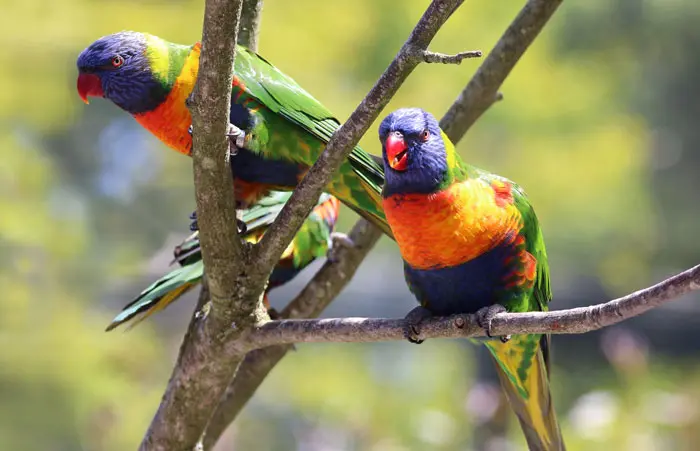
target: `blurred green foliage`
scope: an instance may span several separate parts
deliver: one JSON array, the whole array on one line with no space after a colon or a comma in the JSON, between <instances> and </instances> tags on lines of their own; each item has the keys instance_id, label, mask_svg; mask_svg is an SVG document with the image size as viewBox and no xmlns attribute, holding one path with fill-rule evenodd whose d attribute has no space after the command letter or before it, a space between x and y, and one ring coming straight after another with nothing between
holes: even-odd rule
<instances>
[{"instance_id":1,"label":"blurred green foliage","mask_svg":"<svg viewBox=\"0 0 700 451\"><path fill-rule=\"evenodd\" d=\"M113 450L135 449L160 399L191 308L184 302L128 333L102 333L112 314L165 268L174 241L185 233L193 203L190 161L165 149L113 105L96 99L85 107L75 92L75 57L97 37L123 29L147 31L173 41L191 43L200 37L203 1L51 1L4 2L0 22L0 150L0 252L5 256L0 266L0 449ZM457 146L465 160L516 180L527 189L542 221L550 255L557 308L594 302L645 286L697 260L699 249L695 194L700 189L697 114L700 102L697 22L700 6L692 1L566 2L502 87L506 99L493 107ZM403 343L367 345L303 345L277 368L222 443L221 449L290 450L346 450L468 449L493 406L479 397L475 349L457 341L433 341L416 348ZM699 438L700 372L696 346L681 337L695 331L691 317L698 307L689 299L614 332L555 338L555 396L570 449L690 449ZM267 0L259 52L306 87L342 120L349 114L393 57L427 4L426 0L339 2ZM394 244L384 239L333 309L332 314L400 315L411 307ZM491 48L524 2L471 0L457 12L435 39L432 49L443 52ZM479 62L470 59L457 66L421 65L386 109L415 105L441 116L469 79ZM375 124L361 143L368 150L378 154ZM345 230L356 218L344 209L340 229ZM517 426L511 421L509 437L522 447ZM279 290L282 301L292 292ZM383 267L381 282L374 267Z\"/></svg>"}]
</instances>

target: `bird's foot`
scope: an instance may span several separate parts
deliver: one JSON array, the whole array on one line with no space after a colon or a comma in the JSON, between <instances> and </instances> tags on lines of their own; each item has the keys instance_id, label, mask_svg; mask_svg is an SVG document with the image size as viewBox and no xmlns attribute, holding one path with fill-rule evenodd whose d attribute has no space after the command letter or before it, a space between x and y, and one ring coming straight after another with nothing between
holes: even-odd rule
<instances>
[{"instance_id":1,"label":"bird's foot","mask_svg":"<svg viewBox=\"0 0 700 451\"><path fill-rule=\"evenodd\" d=\"M189 227L190 231L194 232L199 230L198 229L197 215L196 211L194 211L189 215L189 219L193 222L191 222Z\"/></svg>"},{"instance_id":2,"label":"bird's foot","mask_svg":"<svg viewBox=\"0 0 700 451\"><path fill-rule=\"evenodd\" d=\"M403 331L405 338L411 343L416 344L420 344L425 340L420 338L421 330L420 324L425 320L433 316L429 310L422 306L418 306L410 311L404 318L405 323Z\"/></svg>"},{"instance_id":3,"label":"bird's foot","mask_svg":"<svg viewBox=\"0 0 700 451\"><path fill-rule=\"evenodd\" d=\"M244 148L246 139L246 134L244 131L232 124L229 124L229 128L226 135L229 139L229 148L226 156L227 162L229 161L231 156L235 156L238 152L238 150Z\"/></svg>"},{"instance_id":4,"label":"bird's foot","mask_svg":"<svg viewBox=\"0 0 700 451\"><path fill-rule=\"evenodd\" d=\"M506 308L499 304L495 304L479 309L475 314L478 325L485 330L487 337L494 338L491 333L492 321L496 315L507 312ZM511 337L510 335L499 336L501 342L505 343L509 341Z\"/></svg>"},{"instance_id":5,"label":"bird's foot","mask_svg":"<svg viewBox=\"0 0 700 451\"><path fill-rule=\"evenodd\" d=\"M226 157L227 163L230 159L230 157L236 155L239 149L243 148L245 144L246 135L244 131L237 127L232 124L229 124L229 128L226 135L229 139L229 148L227 152ZM188 133L191 137L193 133L193 127L191 124L188 128Z\"/></svg>"},{"instance_id":6,"label":"bird's foot","mask_svg":"<svg viewBox=\"0 0 700 451\"><path fill-rule=\"evenodd\" d=\"M348 235L338 232L333 232L330 236L331 240L331 244L327 252L326 256L328 260L332 263L336 263L340 261L340 259L338 255L338 251L342 248L351 248L355 247L355 243L350 239Z\"/></svg>"}]
</instances>

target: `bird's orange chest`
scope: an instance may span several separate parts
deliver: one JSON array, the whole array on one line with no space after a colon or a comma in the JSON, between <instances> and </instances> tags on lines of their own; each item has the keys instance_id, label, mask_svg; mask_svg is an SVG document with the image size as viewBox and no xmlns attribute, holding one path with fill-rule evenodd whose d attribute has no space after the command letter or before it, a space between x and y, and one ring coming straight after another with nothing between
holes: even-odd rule
<instances>
[{"instance_id":1,"label":"bird's orange chest","mask_svg":"<svg viewBox=\"0 0 700 451\"><path fill-rule=\"evenodd\" d=\"M387 219L391 227L404 260L413 268L420 269L441 268L455 266L471 260L488 251L501 242L508 233L520 228L519 214L512 203L503 203L498 195L489 184L476 180L470 180L454 184L445 190L429 194L398 194L385 198L383 203Z\"/></svg>"},{"instance_id":2,"label":"bird's orange chest","mask_svg":"<svg viewBox=\"0 0 700 451\"><path fill-rule=\"evenodd\" d=\"M188 131L191 121L191 116L183 100L181 105L176 104L174 100L170 100L171 95L157 108L152 111L134 116L137 122L149 131L161 141L168 146L176 151L186 155L190 155L192 146L192 138Z\"/></svg>"},{"instance_id":3,"label":"bird's orange chest","mask_svg":"<svg viewBox=\"0 0 700 451\"><path fill-rule=\"evenodd\" d=\"M186 104L187 99L193 91L197 78L199 66L200 45L196 44L192 49L180 73L175 80L170 92L164 101L155 109L146 113L134 115L136 121L169 147L185 155L191 155L192 139L188 131L191 121L191 116Z\"/></svg>"}]
</instances>

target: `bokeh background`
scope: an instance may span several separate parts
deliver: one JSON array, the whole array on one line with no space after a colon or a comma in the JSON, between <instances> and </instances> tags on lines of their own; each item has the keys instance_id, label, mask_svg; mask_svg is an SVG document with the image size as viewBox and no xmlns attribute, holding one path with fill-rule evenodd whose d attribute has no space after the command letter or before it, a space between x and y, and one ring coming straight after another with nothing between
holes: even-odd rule
<instances>
[{"instance_id":1,"label":"bokeh background","mask_svg":"<svg viewBox=\"0 0 700 451\"><path fill-rule=\"evenodd\" d=\"M135 450L160 400L194 303L192 295L128 333L102 331L120 308L166 270L173 246L188 233L188 215L194 207L190 160L167 149L109 102L96 100L86 107L77 96L75 59L81 50L97 37L123 29L147 31L173 41L191 43L200 37L203 1L68 0L53 2L2 0L0 23L0 306L0 450ZM505 100L491 109L457 146L465 160L516 180L528 190L543 225L551 263L556 308L588 305L644 287L698 262L700 139L700 53L700 3L692 0L568 0L503 85ZM491 366L481 350L462 341L434 340L417 347L405 343L301 345L278 366L218 446L222 450L491 450L524 449L518 426L500 403L492 382ZM553 391L570 450L691 450L700 447L700 373L698 296L688 296L653 312L598 333L554 337ZM307 88L343 121L377 79L426 7L427 0L267 1L264 8L260 52ZM400 259L395 244L383 237L354 279L328 311L327 316L401 316L415 305L403 282ZM470 0L453 16L431 45L435 51L489 50L524 2ZM421 65L386 109L416 105L442 116L480 62L469 59L459 66ZM303 278L273 293L273 304L283 305L314 272L308 269ZM361 143L377 154L376 124ZM347 230L357 217L345 208L339 230Z\"/></svg>"}]
</instances>

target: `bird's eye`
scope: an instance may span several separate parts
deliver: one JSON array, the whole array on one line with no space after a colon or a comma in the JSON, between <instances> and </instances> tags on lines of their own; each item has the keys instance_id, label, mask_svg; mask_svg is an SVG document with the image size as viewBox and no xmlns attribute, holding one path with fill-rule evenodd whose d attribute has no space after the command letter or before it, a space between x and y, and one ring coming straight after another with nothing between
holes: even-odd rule
<instances>
[{"instance_id":1,"label":"bird's eye","mask_svg":"<svg viewBox=\"0 0 700 451\"><path fill-rule=\"evenodd\" d=\"M117 68L123 65L124 61L123 57L120 56L120 55L116 55L112 58L111 63L114 68Z\"/></svg>"},{"instance_id":2,"label":"bird's eye","mask_svg":"<svg viewBox=\"0 0 700 451\"><path fill-rule=\"evenodd\" d=\"M429 130L426 129L422 131L420 135L420 138L422 142L426 142L429 138L430 137L430 133Z\"/></svg>"}]
</instances>

